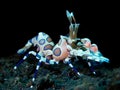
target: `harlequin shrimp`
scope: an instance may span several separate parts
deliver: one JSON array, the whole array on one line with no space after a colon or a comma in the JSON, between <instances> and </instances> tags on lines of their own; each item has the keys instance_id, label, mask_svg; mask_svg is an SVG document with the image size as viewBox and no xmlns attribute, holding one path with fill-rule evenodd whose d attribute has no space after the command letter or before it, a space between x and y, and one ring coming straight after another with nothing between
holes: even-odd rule
<instances>
[{"instance_id":1,"label":"harlequin shrimp","mask_svg":"<svg viewBox=\"0 0 120 90\"><path fill-rule=\"evenodd\" d=\"M54 43L49 35L43 32L39 32L38 35L29 40L28 41L26 45L22 48L17 51L18 55L19 54L25 53L31 46L36 46L37 48L37 50L35 51L30 51L20 60L18 62L14 67L14 69L18 69L16 68L24 61L25 61L29 54L31 54L33 55L39 60L34 73L32 80L33 83L36 79L37 73L40 67L42 62L43 62L50 65L59 64L60 61L63 61L63 63L67 64L75 71L78 76L79 76L83 75L72 65L71 59L74 57L81 57L87 62L89 67L90 67L94 75L95 73L95 72L92 67L91 62L91 61L100 62L100 63L105 62L109 63L109 59L103 56L99 50L97 45L93 43L91 45L91 40L87 38L81 38L83 39L77 38L77 36L78 28L80 24L76 22L75 18L72 12L71 13L67 10L66 9L66 14L68 19L70 23L69 30L69 35L67 36L60 35L60 40L55 45ZM31 84L31 88L33 87Z\"/></svg>"}]
</instances>

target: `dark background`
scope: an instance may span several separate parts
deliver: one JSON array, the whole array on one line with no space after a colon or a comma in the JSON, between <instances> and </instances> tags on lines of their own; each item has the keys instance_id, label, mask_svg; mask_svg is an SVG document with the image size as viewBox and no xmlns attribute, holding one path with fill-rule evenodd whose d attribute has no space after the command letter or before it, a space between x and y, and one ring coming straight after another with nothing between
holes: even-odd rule
<instances>
[{"instance_id":1,"label":"dark background","mask_svg":"<svg viewBox=\"0 0 120 90\"><path fill-rule=\"evenodd\" d=\"M0 57L6 57L12 55L16 53L18 49L24 46L28 39L30 39L35 36L39 32L44 32L50 35L54 42L57 42L59 39L59 35L66 35L68 32L69 22L66 17L66 10L68 10L71 12L73 12L77 22L80 23L78 37L81 38L87 37L91 39L92 43L96 43L98 45L99 49L103 54L105 56L109 58L110 58L111 62L117 65L119 60L118 50L120 46L119 45L119 35L118 31L119 31L118 25L119 21L119 10L117 4L117 2L115 3L111 1L107 2L100 1L100 2L77 0L64 0L46 1L39 2L1 2L0 19L1 24L0 29Z\"/></svg>"}]
</instances>

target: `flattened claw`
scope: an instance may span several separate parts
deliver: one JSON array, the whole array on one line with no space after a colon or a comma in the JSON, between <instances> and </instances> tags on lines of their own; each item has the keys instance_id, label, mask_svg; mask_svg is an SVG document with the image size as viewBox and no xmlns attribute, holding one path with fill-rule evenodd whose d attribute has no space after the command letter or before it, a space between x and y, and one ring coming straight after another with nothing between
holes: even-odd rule
<instances>
[{"instance_id":1,"label":"flattened claw","mask_svg":"<svg viewBox=\"0 0 120 90\"><path fill-rule=\"evenodd\" d=\"M104 62L109 63L109 59L105 57L101 57L100 60L101 58L101 62Z\"/></svg>"},{"instance_id":2,"label":"flattened claw","mask_svg":"<svg viewBox=\"0 0 120 90\"><path fill-rule=\"evenodd\" d=\"M86 58L90 60L91 60L102 63L104 62L109 63L109 59L103 56L96 56L92 55L94 56L91 55Z\"/></svg>"}]
</instances>

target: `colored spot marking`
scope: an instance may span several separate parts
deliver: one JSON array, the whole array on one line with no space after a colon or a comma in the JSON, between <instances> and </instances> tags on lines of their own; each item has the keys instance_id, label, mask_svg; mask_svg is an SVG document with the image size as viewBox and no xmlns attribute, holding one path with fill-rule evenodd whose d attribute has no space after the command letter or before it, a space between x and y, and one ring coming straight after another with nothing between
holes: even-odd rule
<instances>
[{"instance_id":1,"label":"colored spot marking","mask_svg":"<svg viewBox=\"0 0 120 90\"><path fill-rule=\"evenodd\" d=\"M47 37L47 41L50 42L53 40L49 37Z\"/></svg>"},{"instance_id":2,"label":"colored spot marking","mask_svg":"<svg viewBox=\"0 0 120 90\"><path fill-rule=\"evenodd\" d=\"M44 46L44 50L51 50L53 47L49 44Z\"/></svg>"},{"instance_id":3,"label":"colored spot marking","mask_svg":"<svg viewBox=\"0 0 120 90\"><path fill-rule=\"evenodd\" d=\"M45 39L41 39L39 42L40 45L43 45L45 43Z\"/></svg>"},{"instance_id":4,"label":"colored spot marking","mask_svg":"<svg viewBox=\"0 0 120 90\"><path fill-rule=\"evenodd\" d=\"M56 56L60 56L61 55L61 51L60 48L56 48L53 52L54 55Z\"/></svg>"}]
</instances>

